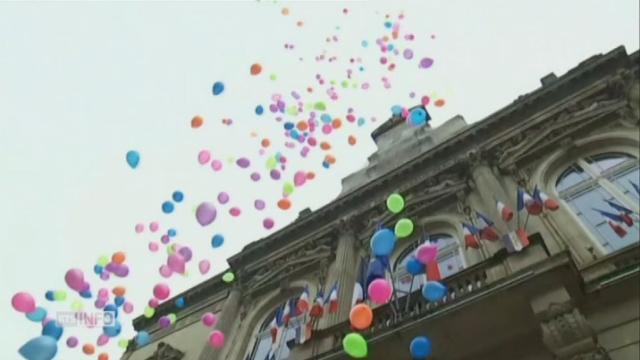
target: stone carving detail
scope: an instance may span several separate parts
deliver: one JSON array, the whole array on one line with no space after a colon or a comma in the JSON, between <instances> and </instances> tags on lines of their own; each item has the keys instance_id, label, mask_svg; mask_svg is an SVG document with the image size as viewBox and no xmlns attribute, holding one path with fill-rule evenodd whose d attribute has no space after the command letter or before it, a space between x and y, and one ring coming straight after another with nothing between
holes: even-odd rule
<instances>
[{"instance_id":1,"label":"stone carving detail","mask_svg":"<svg viewBox=\"0 0 640 360\"><path fill-rule=\"evenodd\" d=\"M153 355L145 360L180 360L184 358L185 354L182 352L163 342L160 342L157 346L157 348Z\"/></svg>"},{"instance_id":2,"label":"stone carving detail","mask_svg":"<svg viewBox=\"0 0 640 360\"><path fill-rule=\"evenodd\" d=\"M570 302L564 303L551 303L546 311L539 314L544 342L551 351L560 359L582 360L593 359L608 359L607 355L598 347L594 332L586 319L579 310Z\"/></svg>"}]
</instances>

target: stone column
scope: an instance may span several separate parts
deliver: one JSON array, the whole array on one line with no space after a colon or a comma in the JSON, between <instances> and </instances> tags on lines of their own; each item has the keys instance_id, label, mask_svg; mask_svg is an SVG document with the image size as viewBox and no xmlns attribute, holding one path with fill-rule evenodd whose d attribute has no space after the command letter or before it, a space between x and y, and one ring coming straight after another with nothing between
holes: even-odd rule
<instances>
[{"instance_id":1,"label":"stone column","mask_svg":"<svg viewBox=\"0 0 640 360\"><path fill-rule=\"evenodd\" d=\"M241 292L239 288L234 286L230 291L222 309L218 316L218 320L215 329L219 330L225 334L226 341L230 342L230 333L234 325L238 323L239 310L241 299ZM220 360L224 359L224 353L228 350L229 346L226 346L219 350L214 349L207 345L200 354L199 360ZM208 342L208 338L204 340Z\"/></svg>"},{"instance_id":2,"label":"stone column","mask_svg":"<svg viewBox=\"0 0 640 360\"><path fill-rule=\"evenodd\" d=\"M343 220L340 224L337 237L336 256L334 261L330 266L325 287L326 291L330 291L336 280L339 286L338 297L338 312L334 314L325 314L320 323L319 328L325 328L347 320L350 312L354 285L357 279L357 271L359 263L358 254L358 242L356 236L356 230L352 223Z\"/></svg>"},{"instance_id":3,"label":"stone column","mask_svg":"<svg viewBox=\"0 0 640 360\"><path fill-rule=\"evenodd\" d=\"M541 325L543 341L549 350L555 355L557 360L605 360L610 359L605 350L599 346L595 333L584 316L574 304L566 288L562 287L549 290L531 299L530 304Z\"/></svg>"}]
</instances>

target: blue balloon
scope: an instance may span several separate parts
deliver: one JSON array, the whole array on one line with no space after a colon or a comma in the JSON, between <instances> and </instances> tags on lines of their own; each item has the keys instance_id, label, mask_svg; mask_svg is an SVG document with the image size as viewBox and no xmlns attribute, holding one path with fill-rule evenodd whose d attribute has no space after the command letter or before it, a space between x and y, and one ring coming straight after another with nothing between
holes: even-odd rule
<instances>
[{"instance_id":1,"label":"blue balloon","mask_svg":"<svg viewBox=\"0 0 640 360\"><path fill-rule=\"evenodd\" d=\"M363 126L365 123L365 119L361 117L359 119L358 117L357 124L359 126Z\"/></svg>"},{"instance_id":2,"label":"blue balloon","mask_svg":"<svg viewBox=\"0 0 640 360\"><path fill-rule=\"evenodd\" d=\"M218 81L213 84L212 91L213 95L217 96L217 95L221 94L224 90L224 84L221 82Z\"/></svg>"},{"instance_id":3,"label":"blue balloon","mask_svg":"<svg viewBox=\"0 0 640 360\"><path fill-rule=\"evenodd\" d=\"M391 111L393 115L401 115L403 109L402 106L398 105L394 105L393 107L392 105Z\"/></svg>"},{"instance_id":4,"label":"blue balloon","mask_svg":"<svg viewBox=\"0 0 640 360\"><path fill-rule=\"evenodd\" d=\"M429 301L433 301L434 302L439 301L446 296L447 292L447 288L439 282L435 281L429 281L422 287L422 293L423 297Z\"/></svg>"},{"instance_id":5,"label":"blue balloon","mask_svg":"<svg viewBox=\"0 0 640 360\"><path fill-rule=\"evenodd\" d=\"M82 298L89 299L92 297L92 294L90 290L86 290L79 293L79 294Z\"/></svg>"},{"instance_id":6,"label":"blue balloon","mask_svg":"<svg viewBox=\"0 0 640 360\"><path fill-rule=\"evenodd\" d=\"M104 326L103 329L103 333L108 336L110 337L114 337L118 336L121 332L122 331L122 327L119 321L116 320L113 325L109 326Z\"/></svg>"},{"instance_id":7,"label":"blue balloon","mask_svg":"<svg viewBox=\"0 0 640 360\"><path fill-rule=\"evenodd\" d=\"M393 251L395 247L396 239L395 233L389 229L380 229L373 235L371 239L370 244L372 251L375 256L389 256Z\"/></svg>"},{"instance_id":8,"label":"blue balloon","mask_svg":"<svg viewBox=\"0 0 640 360\"><path fill-rule=\"evenodd\" d=\"M296 129L292 129L290 133L291 137L294 139L298 139L299 135L298 131Z\"/></svg>"},{"instance_id":9,"label":"blue balloon","mask_svg":"<svg viewBox=\"0 0 640 360\"><path fill-rule=\"evenodd\" d=\"M409 259L406 264L406 268L407 272L414 276L420 275L425 273L425 265L423 264L416 258L412 255Z\"/></svg>"},{"instance_id":10,"label":"blue balloon","mask_svg":"<svg viewBox=\"0 0 640 360\"><path fill-rule=\"evenodd\" d=\"M133 150L126 152L126 160L129 166L133 169L137 168L139 164L140 160L140 155L137 151Z\"/></svg>"},{"instance_id":11,"label":"blue balloon","mask_svg":"<svg viewBox=\"0 0 640 360\"><path fill-rule=\"evenodd\" d=\"M46 316L47 315L47 311L43 308L42 307L38 307L33 311L31 312L26 314L26 317L30 320L35 322L39 322L43 320Z\"/></svg>"},{"instance_id":12,"label":"blue balloon","mask_svg":"<svg viewBox=\"0 0 640 360\"><path fill-rule=\"evenodd\" d=\"M151 338L148 332L144 331L139 331L135 338L137 345L141 347L142 346L149 344L151 340Z\"/></svg>"},{"instance_id":13,"label":"blue balloon","mask_svg":"<svg viewBox=\"0 0 640 360\"><path fill-rule=\"evenodd\" d=\"M183 297L180 297L176 299L175 303L178 308L184 308L186 304L185 305L185 301Z\"/></svg>"},{"instance_id":14,"label":"blue balloon","mask_svg":"<svg viewBox=\"0 0 640 360\"><path fill-rule=\"evenodd\" d=\"M54 295L54 291L50 290L48 291L46 291L45 296L46 299L50 301L54 301L55 300Z\"/></svg>"},{"instance_id":15,"label":"blue balloon","mask_svg":"<svg viewBox=\"0 0 640 360\"><path fill-rule=\"evenodd\" d=\"M425 336L420 336L413 339L410 345L410 351L412 358L418 360L427 358L432 352L432 345L430 339Z\"/></svg>"},{"instance_id":16,"label":"blue balloon","mask_svg":"<svg viewBox=\"0 0 640 360\"><path fill-rule=\"evenodd\" d=\"M168 235L171 237L175 237L177 235L177 231L174 229L172 228L168 230Z\"/></svg>"},{"instance_id":17,"label":"blue balloon","mask_svg":"<svg viewBox=\"0 0 640 360\"><path fill-rule=\"evenodd\" d=\"M118 317L118 310L115 304L107 304L103 309L103 311L108 312L113 312L115 313L115 317Z\"/></svg>"},{"instance_id":18,"label":"blue balloon","mask_svg":"<svg viewBox=\"0 0 640 360\"><path fill-rule=\"evenodd\" d=\"M284 125L284 129L286 130L290 130L294 128L295 125L291 122L286 122Z\"/></svg>"},{"instance_id":19,"label":"blue balloon","mask_svg":"<svg viewBox=\"0 0 640 360\"><path fill-rule=\"evenodd\" d=\"M123 305L125 301L125 298L121 296L117 296L114 298L114 302L117 307L119 307Z\"/></svg>"},{"instance_id":20,"label":"blue balloon","mask_svg":"<svg viewBox=\"0 0 640 360\"><path fill-rule=\"evenodd\" d=\"M51 337L55 339L55 340L59 340L62 335L63 331L63 327L55 320L52 320L48 322L44 326L41 333L42 335Z\"/></svg>"},{"instance_id":21,"label":"blue balloon","mask_svg":"<svg viewBox=\"0 0 640 360\"><path fill-rule=\"evenodd\" d=\"M394 45L392 44L388 44L387 49L388 51L392 51L394 49Z\"/></svg>"},{"instance_id":22,"label":"blue balloon","mask_svg":"<svg viewBox=\"0 0 640 360\"><path fill-rule=\"evenodd\" d=\"M162 203L162 209L163 213L168 214L172 213L174 210L174 205L173 203L169 201L164 201L166 202Z\"/></svg>"},{"instance_id":23,"label":"blue balloon","mask_svg":"<svg viewBox=\"0 0 640 360\"><path fill-rule=\"evenodd\" d=\"M330 166L330 164L328 162L324 161L323 160L322 165L323 167L328 169Z\"/></svg>"},{"instance_id":24,"label":"blue balloon","mask_svg":"<svg viewBox=\"0 0 640 360\"><path fill-rule=\"evenodd\" d=\"M174 191L172 195L172 199L176 202L182 202L184 198L184 194L180 191Z\"/></svg>"},{"instance_id":25,"label":"blue balloon","mask_svg":"<svg viewBox=\"0 0 640 360\"><path fill-rule=\"evenodd\" d=\"M372 259L369 263L367 270L367 274L365 288L367 288L370 283L375 280L381 278L385 278L385 272L387 267L384 262L380 259Z\"/></svg>"},{"instance_id":26,"label":"blue balloon","mask_svg":"<svg viewBox=\"0 0 640 360\"><path fill-rule=\"evenodd\" d=\"M264 109L262 105L258 105L255 109L255 113L258 115L262 115L264 111Z\"/></svg>"},{"instance_id":27,"label":"blue balloon","mask_svg":"<svg viewBox=\"0 0 640 360\"><path fill-rule=\"evenodd\" d=\"M329 114L323 113L320 118L322 122L327 124L332 122L332 118Z\"/></svg>"},{"instance_id":28,"label":"blue balloon","mask_svg":"<svg viewBox=\"0 0 640 360\"><path fill-rule=\"evenodd\" d=\"M409 119L410 125L414 126L418 126L423 125L429 120L431 119L428 113L425 109L421 108L416 108L411 111L409 115Z\"/></svg>"},{"instance_id":29,"label":"blue balloon","mask_svg":"<svg viewBox=\"0 0 640 360\"><path fill-rule=\"evenodd\" d=\"M50 360L54 358L57 352L57 344L56 339L49 336L40 336L30 340L20 347L18 351L21 356L28 360Z\"/></svg>"},{"instance_id":30,"label":"blue balloon","mask_svg":"<svg viewBox=\"0 0 640 360\"><path fill-rule=\"evenodd\" d=\"M102 274L102 273L104 269L102 266L96 264L95 266L94 264L94 272L98 275Z\"/></svg>"},{"instance_id":31,"label":"blue balloon","mask_svg":"<svg viewBox=\"0 0 640 360\"><path fill-rule=\"evenodd\" d=\"M216 234L212 237L211 244L213 248L217 248L223 245L224 241L224 236L220 234Z\"/></svg>"}]
</instances>

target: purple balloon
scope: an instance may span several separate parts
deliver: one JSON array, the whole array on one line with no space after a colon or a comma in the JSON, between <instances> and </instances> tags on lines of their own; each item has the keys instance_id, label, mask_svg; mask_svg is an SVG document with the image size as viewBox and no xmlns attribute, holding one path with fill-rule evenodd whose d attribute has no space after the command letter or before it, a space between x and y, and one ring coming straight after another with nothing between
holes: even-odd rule
<instances>
[{"instance_id":1,"label":"purple balloon","mask_svg":"<svg viewBox=\"0 0 640 360\"><path fill-rule=\"evenodd\" d=\"M190 248L185 246L185 247L180 248L178 252L183 257L186 262L190 261L192 257L192 252Z\"/></svg>"},{"instance_id":2,"label":"purple balloon","mask_svg":"<svg viewBox=\"0 0 640 360\"><path fill-rule=\"evenodd\" d=\"M77 346L79 341L78 340L75 336L70 336L66 341L66 343L69 348L73 348Z\"/></svg>"},{"instance_id":3,"label":"purple balloon","mask_svg":"<svg viewBox=\"0 0 640 360\"><path fill-rule=\"evenodd\" d=\"M281 176L281 172L276 169L274 169L270 171L270 175L273 180L279 180Z\"/></svg>"},{"instance_id":4,"label":"purple balloon","mask_svg":"<svg viewBox=\"0 0 640 360\"><path fill-rule=\"evenodd\" d=\"M165 234L161 236L161 242L164 244L166 244L170 242L170 237L166 234Z\"/></svg>"},{"instance_id":5,"label":"purple balloon","mask_svg":"<svg viewBox=\"0 0 640 360\"><path fill-rule=\"evenodd\" d=\"M419 67L425 69L431 67L433 64L434 60L430 58L426 57L422 59L421 59Z\"/></svg>"},{"instance_id":6,"label":"purple balloon","mask_svg":"<svg viewBox=\"0 0 640 360\"><path fill-rule=\"evenodd\" d=\"M403 57L408 60L412 59L413 57L413 51L410 49L408 48L403 51Z\"/></svg>"},{"instance_id":7,"label":"purple balloon","mask_svg":"<svg viewBox=\"0 0 640 360\"><path fill-rule=\"evenodd\" d=\"M109 280L110 276L110 273L107 271L103 271L100 275L100 277L101 279L107 281L105 280Z\"/></svg>"},{"instance_id":8,"label":"purple balloon","mask_svg":"<svg viewBox=\"0 0 640 360\"><path fill-rule=\"evenodd\" d=\"M196 211L196 218L201 226L206 226L212 223L216 218L217 213L214 205L207 202L202 202L198 207Z\"/></svg>"},{"instance_id":9,"label":"purple balloon","mask_svg":"<svg viewBox=\"0 0 640 360\"><path fill-rule=\"evenodd\" d=\"M219 203L221 204L225 204L229 201L230 197L229 197L228 193L224 192L220 192L217 197Z\"/></svg>"},{"instance_id":10,"label":"purple balloon","mask_svg":"<svg viewBox=\"0 0 640 360\"><path fill-rule=\"evenodd\" d=\"M243 157L243 158L238 159L236 162L237 165L242 168L246 168L250 166L250 162L249 159Z\"/></svg>"},{"instance_id":11,"label":"purple balloon","mask_svg":"<svg viewBox=\"0 0 640 360\"><path fill-rule=\"evenodd\" d=\"M257 172L253 172L250 176L250 178L254 181L259 181L261 177L259 173Z\"/></svg>"},{"instance_id":12,"label":"purple balloon","mask_svg":"<svg viewBox=\"0 0 640 360\"><path fill-rule=\"evenodd\" d=\"M105 307L106 303L106 299L102 299L100 298L96 300L95 300L94 304L96 308L101 309Z\"/></svg>"},{"instance_id":13,"label":"purple balloon","mask_svg":"<svg viewBox=\"0 0 640 360\"><path fill-rule=\"evenodd\" d=\"M118 264L113 262L109 262L105 267L105 271L106 270L109 272L116 272L116 270L118 266Z\"/></svg>"},{"instance_id":14,"label":"purple balloon","mask_svg":"<svg viewBox=\"0 0 640 360\"><path fill-rule=\"evenodd\" d=\"M84 284L84 275L82 271L78 269L69 269L65 275L65 281L70 288L76 291L81 291L82 287Z\"/></svg>"},{"instance_id":15,"label":"purple balloon","mask_svg":"<svg viewBox=\"0 0 640 360\"><path fill-rule=\"evenodd\" d=\"M264 201L260 199L258 199L254 201L254 207L258 210L262 210L264 209L266 205Z\"/></svg>"},{"instance_id":16,"label":"purple balloon","mask_svg":"<svg viewBox=\"0 0 640 360\"><path fill-rule=\"evenodd\" d=\"M117 276L123 278L121 277L126 277L129 273L129 269L127 265L125 264L121 264L123 265L119 265L119 266L114 273Z\"/></svg>"},{"instance_id":17,"label":"purple balloon","mask_svg":"<svg viewBox=\"0 0 640 360\"><path fill-rule=\"evenodd\" d=\"M168 316L163 316L159 318L158 323L160 327L164 329L169 327L171 325L171 321Z\"/></svg>"}]
</instances>

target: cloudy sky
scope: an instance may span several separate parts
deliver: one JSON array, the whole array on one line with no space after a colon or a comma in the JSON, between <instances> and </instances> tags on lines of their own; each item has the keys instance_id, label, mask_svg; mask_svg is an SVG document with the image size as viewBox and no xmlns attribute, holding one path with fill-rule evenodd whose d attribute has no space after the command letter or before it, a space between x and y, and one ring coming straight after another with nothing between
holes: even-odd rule
<instances>
[{"instance_id":1,"label":"cloudy sky","mask_svg":"<svg viewBox=\"0 0 640 360\"><path fill-rule=\"evenodd\" d=\"M160 276L157 269L167 257L164 249L152 254L146 247L170 227L179 231L175 241L192 249L195 257L189 265L189 276L168 279L173 295L226 268L226 259L247 244L267 235L261 221L270 216L280 229L305 207L315 209L336 197L341 188L339 179L365 165L367 157L375 148L368 134L389 116L392 105L415 106L422 96L445 100L445 107L429 105L434 127L459 113L473 123L538 87L540 77L554 71L558 76L588 57L624 45L629 53L638 49L638 1L632 0L609 2L586 0L562 1L327 1L263 2L247 1L124 3L0 3L0 213L1 245L0 270L0 359L17 359L16 349L40 332L40 326L11 309L10 298L17 291L28 291L51 313L67 309L78 296L70 290L67 302L53 304L43 297L46 290L65 289L64 274L72 266L84 270L94 289L122 284L128 287L127 299L135 304L135 316L141 312ZM323 156L316 149L306 159L284 146L283 125L268 111L260 117L253 112L258 103L268 107L273 93L288 96L292 90L300 92L304 102L326 101L331 115L344 118L349 108L366 120L363 126L347 123L328 138L337 161L329 170L322 167ZM312 171L318 176L291 194L292 208L284 213L276 207L282 184L269 179L264 164L277 150L287 155L287 177L297 170ZM394 23L404 13L397 48L413 50L414 59L394 58L397 67L392 72L380 64L381 53L375 45L376 39L390 32L384 26L386 13ZM131 273L127 279L104 282L91 272L97 257L124 250ZM223 190L232 198L211 227L199 227L192 213L199 202L213 199ZM62 338L58 359L87 359L79 349L67 349L64 340L71 335L95 344L98 331L69 327ZM197 153L205 148L225 165L220 173L197 163ZM172 215L162 214L161 205L176 189L186 194ZM264 175L260 182L250 181L247 171L231 163L243 155L252 161L252 169ZM162 232L135 234L134 224L158 221ZM132 171L124 160L125 153L133 148L141 153L140 167ZM334 79L339 99L331 102L323 89ZM196 264L201 259L211 260L212 272L201 276ZM225 234L224 246L212 250L210 240L214 233ZM225 83L225 93L214 98L210 91L214 81ZM198 113L206 120L200 129L190 128L190 119ZM432 68L420 70L418 63L423 56L435 59ZM115 359L120 356L115 340L103 348ZM270 138L272 145L264 156L258 152L262 138ZM249 66L260 62L264 72L258 76L249 76ZM267 209L259 213L252 205L257 197L267 201ZM134 336L129 324L132 315L125 315L123 337ZM241 207L242 215L232 218L227 212L230 205ZM347 90L340 87L350 67L354 71ZM347 144L349 134L358 138L355 147ZM381 78L388 77L392 87L385 90ZM415 40L405 41L403 35L414 34ZM86 310L94 309L92 301L84 304ZM327 82L319 86L316 73ZM222 124L222 119L232 119L232 125Z\"/></svg>"}]
</instances>

